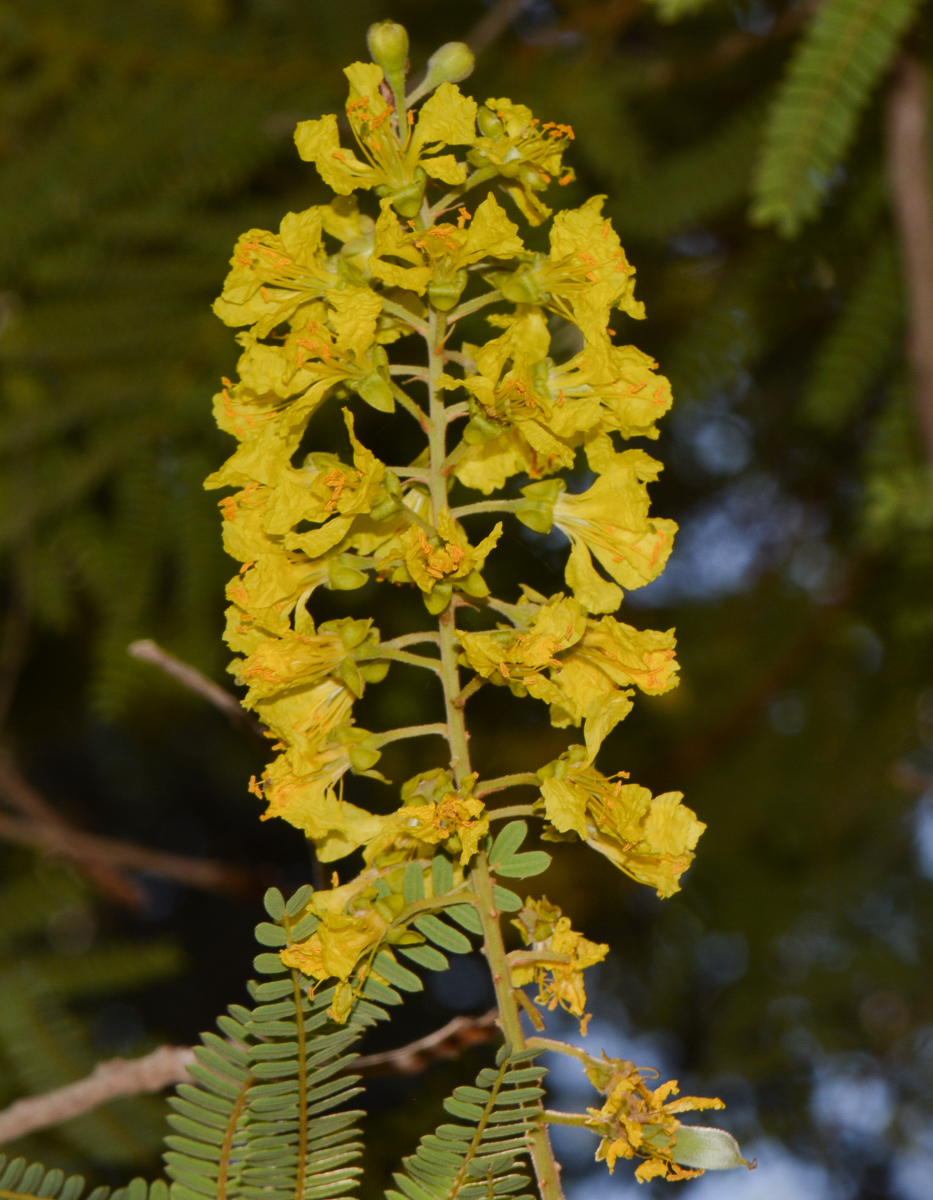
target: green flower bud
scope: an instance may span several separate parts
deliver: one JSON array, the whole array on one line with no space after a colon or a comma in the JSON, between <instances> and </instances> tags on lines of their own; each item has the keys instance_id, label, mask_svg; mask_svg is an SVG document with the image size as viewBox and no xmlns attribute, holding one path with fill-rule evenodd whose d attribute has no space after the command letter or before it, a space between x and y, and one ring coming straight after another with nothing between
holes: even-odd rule
<instances>
[{"instance_id":1,"label":"green flower bud","mask_svg":"<svg viewBox=\"0 0 933 1200\"><path fill-rule=\"evenodd\" d=\"M367 34L367 44L372 60L382 68L386 78L399 73L404 74L409 52L409 39L406 29L400 24L388 20L370 25Z\"/></svg>"},{"instance_id":2,"label":"green flower bud","mask_svg":"<svg viewBox=\"0 0 933 1200\"><path fill-rule=\"evenodd\" d=\"M361 397L371 406L379 411L390 413L394 412L395 406L394 398L389 385L378 372L374 371L364 377L357 385L356 389Z\"/></svg>"},{"instance_id":3,"label":"green flower bud","mask_svg":"<svg viewBox=\"0 0 933 1200\"><path fill-rule=\"evenodd\" d=\"M420 166L415 169L411 182L391 194L391 202L394 209L402 216L406 218L414 217L420 209L424 196L428 176Z\"/></svg>"},{"instance_id":4,"label":"green flower bud","mask_svg":"<svg viewBox=\"0 0 933 1200\"><path fill-rule=\"evenodd\" d=\"M450 600L452 592L452 584L448 581L439 581L430 593L422 593L422 598L428 612L434 615L440 614L447 606Z\"/></svg>"},{"instance_id":5,"label":"green flower bud","mask_svg":"<svg viewBox=\"0 0 933 1200\"><path fill-rule=\"evenodd\" d=\"M445 82L456 83L465 79L472 73L475 65L475 57L471 49L464 42L448 42L441 46L428 60L425 79L418 89L419 93L424 94Z\"/></svg>"},{"instance_id":6,"label":"green flower bud","mask_svg":"<svg viewBox=\"0 0 933 1200\"><path fill-rule=\"evenodd\" d=\"M480 445L499 437L504 431L504 426L495 421L488 418L481 412L477 412L472 417L465 428L463 434L464 441L469 445Z\"/></svg>"},{"instance_id":7,"label":"green flower bud","mask_svg":"<svg viewBox=\"0 0 933 1200\"><path fill-rule=\"evenodd\" d=\"M485 105L477 112L477 122L482 135L494 141L500 140L504 133L504 125L500 118Z\"/></svg>"},{"instance_id":8,"label":"green flower bud","mask_svg":"<svg viewBox=\"0 0 933 1200\"><path fill-rule=\"evenodd\" d=\"M468 281L468 276L466 270L460 269L455 272L452 277L445 279L435 279L428 285L428 296L433 307L440 312L447 312L457 304Z\"/></svg>"},{"instance_id":9,"label":"green flower bud","mask_svg":"<svg viewBox=\"0 0 933 1200\"><path fill-rule=\"evenodd\" d=\"M525 501L515 514L522 523L536 532L547 535L553 525L553 506L564 489L562 480L549 480L529 485L521 490Z\"/></svg>"},{"instance_id":10,"label":"green flower bud","mask_svg":"<svg viewBox=\"0 0 933 1200\"><path fill-rule=\"evenodd\" d=\"M368 579L368 575L352 564L352 555L340 555L328 562L328 581L325 585L332 590L354 590L364 585Z\"/></svg>"}]
</instances>

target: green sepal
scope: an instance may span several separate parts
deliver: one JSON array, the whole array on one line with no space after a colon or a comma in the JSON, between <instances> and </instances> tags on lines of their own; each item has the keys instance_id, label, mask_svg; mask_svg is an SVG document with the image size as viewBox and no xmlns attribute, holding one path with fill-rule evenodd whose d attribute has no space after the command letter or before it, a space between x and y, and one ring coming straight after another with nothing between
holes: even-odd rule
<instances>
[{"instance_id":1,"label":"green sepal","mask_svg":"<svg viewBox=\"0 0 933 1200\"><path fill-rule=\"evenodd\" d=\"M435 616L443 612L449 603L452 593L452 583L446 580L437 582L431 592L422 592L423 601L428 612ZM460 581L462 587L463 581Z\"/></svg>"}]
</instances>

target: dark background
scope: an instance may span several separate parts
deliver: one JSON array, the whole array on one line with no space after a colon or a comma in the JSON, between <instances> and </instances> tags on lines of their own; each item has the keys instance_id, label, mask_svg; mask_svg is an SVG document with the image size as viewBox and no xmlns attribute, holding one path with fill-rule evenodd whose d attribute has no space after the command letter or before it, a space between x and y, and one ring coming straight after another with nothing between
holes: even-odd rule
<instances>
[{"instance_id":1,"label":"dark background","mask_svg":"<svg viewBox=\"0 0 933 1200\"><path fill-rule=\"evenodd\" d=\"M217 377L235 370L234 335L210 314L236 236L327 198L312 168L298 160L290 137L296 122L343 106L342 65L364 56L367 24L390 15L410 28L414 71L441 41L471 35L481 54L466 91L529 103L540 118L573 124L576 182L559 195L568 207L600 191L637 272L649 319L623 329L673 379L676 407L650 451L666 463L652 509L682 526L666 575L625 602L632 624L677 629L683 684L665 697L640 700L599 760L657 791L678 789L708 827L681 894L663 903L580 846L559 846L545 890L611 958L592 974L589 1048L634 1058L730 1104L722 1120L761 1161L758 1173L707 1177L687 1190L704 1199L933 1198L933 883L933 595L933 495L903 349L909 313L885 167L886 67L864 99L842 161L821 181L818 211L792 239L749 220L771 104L811 18L806 5L710 2L673 24L636 0L534 0L506 5L300 0L12 1L0 7L0 530L4 565L0 692L8 766L0 782L4 820L26 819L9 774L19 770L63 819L83 830L248 869L240 894L196 890L148 873L97 876L38 857L0 823L0 1100L77 1079L98 1059L191 1040L244 991L263 886L291 889L312 877L304 840L281 822L262 823L245 781L264 764L263 749L198 698L125 652L133 638L150 637L223 683L223 584L234 568L221 551L215 496L199 486L230 450L209 415ZM162 1101L138 1099L32 1138L15 1149L113 1183L156 1171ZM370 1079L366 1200L381 1194L393 1165L439 1117L440 1098L485 1060L482 1047L411 1079ZM486 776L539 766L572 739L548 725L544 708L486 688L472 706L473 746ZM366 1048L390 1047L492 1003L480 960L467 959L429 983ZM553 590L565 549L510 522L487 577L495 592L512 597L520 581ZM358 709L359 724L372 728L435 719L434 695L416 672L398 666ZM378 612L386 637L413 626L420 608L406 592L368 588L323 596L316 616ZM560 1139L571 1200L630 1195L632 1169L623 1162L610 1181L583 1136ZM596 1102L574 1073L554 1064L556 1107ZM426 765L404 742L387 750L381 766L397 782ZM919 5L903 46L925 62L929 13ZM388 806L381 784L352 780L348 798ZM369 411L364 440L380 448L393 434Z\"/></svg>"}]
</instances>

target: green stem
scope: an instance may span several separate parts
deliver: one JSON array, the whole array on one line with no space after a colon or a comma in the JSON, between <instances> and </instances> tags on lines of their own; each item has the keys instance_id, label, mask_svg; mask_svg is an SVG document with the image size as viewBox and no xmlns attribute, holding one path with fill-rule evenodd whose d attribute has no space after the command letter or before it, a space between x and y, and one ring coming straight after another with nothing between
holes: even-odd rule
<instances>
[{"instance_id":1,"label":"green stem","mask_svg":"<svg viewBox=\"0 0 933 1200\"><path fill-rule=\"evenodd\" d=\"M385 313L397 317L412 328L415 332L427 337L428 329L427 324L401 305L389 300L382 295L382 308Z\"/></svg>"},{"instance_id":2,"label":"green stem","mask_svg":"<svg viewBox=\"0 0 933 1200\"><path fill-rule=\"evenodd\" d=\"M452 515L457 519L466 516L483 513L510 512L517 512L523 507L528 508L528 502L524 500L489 500L459 507L452 510Z\"/></svg>"},{"instance_id":3,"label":"green stem","mask_svg":"<svg viewBox=\"0 0 933 1200\"><path fill-rule=\"evenodd\" d=\"M400 649L406 646L428 642L438 644L439 640L439 635L434 631L421 631L403 635L401 635L381 644L383 648L392 649Z\"/></svg>"},{"instance_id":4,"label":"green stem","mask_svg":"<svg viewBox=\"0 0 933 1200\"><path fill-rule=\"evenodd\" d=\"M436 673L440 672L440 664L438 659L416 654L409 653L403 650L392 649L385 645L378 645L367 649L365 654L358 653L358 660L363 661L386 659L430 670Z\"/></svg>"},{"instance_id":5,"label":"green stem","mask_svg":"<svg viewBox=\"0 0 933 1200\"><path fill-rule=\"evenodd\" d=\"M588 1118L587 1114L568 1113L554 1110L545 1110L540 1119L546 1123L588 1128L587 1123Z\"/></svg>"},{"instance_id":6,"label":"green stem","mask_svg":"<svg viewBox=\"0 0 933 1200\"><path fill-rule=\"evenodd\" d=\"M441 722L399 728L374 734L367 741L378 747L397 741L420 736L437 735L447 737L448 731L447 726Z\"/></svg>"},{"instance_id":7,"label":"green stem","mask_svg":"<svg viewBox=\"0 0 933 1200\"><path fill-rule=\"evenodd\" d=\"M418 365L390 364L389 369L390 375L407 375L413 378L422 379L426 376L426 366Z\"/></svg>"},{"instance_id":8,"label":"green stem","mask_svg":"<svg viewBox=\"0 0 933 1200\"><path fill-rule=\"evenodd\" d=\"M461 305L448 314L446 320L449 326L458 320L502 299L502 292L498 288Z\"/></svg>"},{"instance_id":9,"label":"green stem","mask_svg":"<svg viewBox=\"0 0 933 1200\"><path fill-rule=\"evenodd\" d=\"M495 820L516 817L532 816L536 815L535 811L532 805L513 805L486 811L490 820Z\"/></svg>"},{"instance_id":10,"label":"green stem","mask_svg":"<svg viewBox=\"0 0 933 1200\"><path fill-rule=\"evenodd\" d=\"M473 187L493 177L496 173L496 168L485 167L477 170L457 189L446 194L430 208L429 213L432 220L446 211L462 198L465 193ZM409 104L416 97L418 93L413 93L409 98Z\"/></svg>"},{"instance_id":11,"label":"green stem","mask_svg":"<svg viewBox=\"0 0 933 1200\"><path fill-rule=\"evenodd\" d=\"M429 419L422 408L401 388L394 382L390 380L390 389L394 397L402 406L419 424L425 433L429 433Z\"/></svg>"},{"instance_id":12,"label":"green stem","mask_svg":"<svg viewBox=\"0 0 933 1200\"><path fill-rule=\"evenodd\" d=\"M477 909L482 924L485 952L496 992L500 1025L506 1038L517 1052L525 1046L518 1005L512 985L499 919L493 896L493 883L485 853L480 851L473 861L470 877L477 895ZM440 674L444 695L451 770L459 787L470 772L470 758L464 712L455 702L461 693L458 663L458 642L455 621L455 606L452 600L439 616ZM448 501L448 479L445 468L450 459L446 454L446 423L442 393L436 385L443 368L443 344L447 325L432 308L429 313L428 350L429 366L428 389L431 426L429 434L430 464L430 491L435 520ZM558 1169L545 1126L539 1125L531 1136L531 1154L542 1200L563 1200Z\"/></svg>"},{"instance_id":13,"label":"green stem","mask_svg":"<svg viewBox=\"0 0 933 1200\"><path fill-rule=\"evenodd\" d=\"M474 790L473 794L478 797L482 797L488 795L514 787L523 786L529 786L540 787L540 781L534 773L517 773L479 782Z\"/></svg>"},{"instance_id":14,"label":"green stem","mask_svg":"<svg viewBox=\"0 0 933 1200\"><path fill-rule=\"evenodd\" d=\"M303 996L300 984L300 977L298 971L292 971L293 992L296 1014L298 1077L298 1140L295 1185L295 1200L303 1200L304 1195L307 1154L308 1126L306 1039L302 1001Z\"/></svg>"}]
</instances>

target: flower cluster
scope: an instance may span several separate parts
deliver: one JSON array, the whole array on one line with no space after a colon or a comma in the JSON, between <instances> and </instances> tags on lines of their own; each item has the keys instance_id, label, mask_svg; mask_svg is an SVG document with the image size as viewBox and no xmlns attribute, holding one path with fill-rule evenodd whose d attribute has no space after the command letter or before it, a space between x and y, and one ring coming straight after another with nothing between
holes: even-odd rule
<instances>
[{"instance_id":1,"label":"flower cluster","mask_svg":"<svg viewBox=\"0 0 933 1200\"><path fill-rule=\"evenodd\" d=\"M303 831L321 864L359 852L364 867L353 881L315 890L299 917L301 936L281 947L281 961L311 990L333 982L332 1018L346 1022L361 998L422 986L396 955L436 971L471 944L440 915L484 939L506 1036L520 1047L519 1003L542 1019L521 989L534 984L541 1008L563 1007L586 1024L584 970L604 959L609 947L588 941L547 899L521 899L495 879L539 874L551 859L539 850L518 853L526 823L494 824L508 815L540 817L544 839L579 837L630 877L667 897L677 890L704 827L676 792L657 796L594 765L606 738L630 711L637 693L656 697L678 685L674 632L642 629L615 617L626 592L655 580L670 556L676 525L649 512L648 488L662 466L624 439L655 437L672 395L655 362L610 328L645 315L634 295L634 273L599 196L554 214L544 199L575 179L565 160L574 131L501 96L479 105L457 87L473 63L467 47L452 42L435 53L417 90L406 92L408 35L389 21L369 31L374 61L347 67L346 142L335 114L300 122L294 135L298 151L334 193L332 200L283 217L277 231L251 229L238 240L215 314L235 330L240 352L236 380L224 378L213 403L217 423L237 445L206 486L221 489L224 545L241 566L228 586L227 641L235 656L230 668L278 755L250 785L266 812ZM543 767L483 783L471 766L465 704L487 682L545 703L555 728L582 727L582 742ZM678 1171L664 1146L683 1106L613 1067L605 1083L606 1106L591 1119L604 1137L600 1157L644 1156L639 1178ZM563 591L546 597L526 587L516 603L492 596L484 574L512 519L541 536L558 529L568 542ZM398 661L426 671L437 681L437 722L373 732L355 724L354 705ZM402 785L395 810L373 812L348 798L348 774L384 778L375 767L388 741L441 736L449 746L449 766L423 772ZM431 619L424 630L386 637L370 618L314 619L318 590L349 591L365 586L412 589ZM366 409L408 423L427 443L409 462L383 462ZM488 797L529 782L539 793L531 804L495 808ZM343 431L333 445L321 446L322 408L340 405ZM526 946L506 956L498 923L509 910ZM503 516L484 537L472 536L470 518L487 512ZM549 225L547 241L524 241L518 220ZM572 493L563 472L587 468L587 486ZM457 616L472 609L469 632Z\"/></svg>"}]
</instances>

